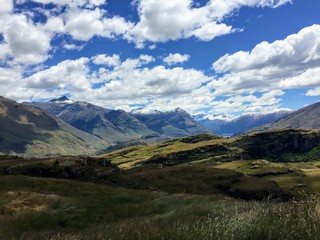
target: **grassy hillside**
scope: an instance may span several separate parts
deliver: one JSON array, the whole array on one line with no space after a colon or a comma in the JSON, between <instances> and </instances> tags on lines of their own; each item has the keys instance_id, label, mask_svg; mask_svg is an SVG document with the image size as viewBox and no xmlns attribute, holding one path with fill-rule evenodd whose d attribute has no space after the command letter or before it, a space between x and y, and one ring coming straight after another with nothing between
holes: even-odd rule
<instances>
[{"instance_id":1,"label":"grassy hillside","mask_svg":"<svg viewBox=\"0 0 320 240\"><path fill-rule=\"evenodd\" d=\"M241 173L231 170L215 168L213 164L198 164L192 165L186 164L182 164L166 168L159 168L158 165L150 165L127 171L123 171L107 161L85 157L61 157L59 158L40 159L4 158L0 159L0 175L23 175L39 177L44 177L60 179L69 179L110 185L138 189L142 189L154 191L163 191L172 194L186 193L203 195L214 194L224 195L242 199L251 199L262 200L268 198L286 200L290 199L292 195L282 189L274 182L252 176L247 176Z\"/></svg>"},{"instance_id":2,"label":"grassy hillside","mask_svg":"<svg viewBox=\"0 0 320 240\"><path fill-rule=\"evenodd\" d=\"M98 159L105 159L130 172L137 173L145 177L160 189L169 192L176 187L183 189L187 192L198 190L197 194L205 189L209 182L211 187L220 183L209 176L219 176L217 169L229 170L249 176L259 178L256 183L254 179L244 184L247 188L255 184L260 180L274 181L284 190L296 196L314 193L320 191L320 172L319 131L293 130L280 130L248 135L243 137L226 139L208 135L200 135L173 140L148 146L132 147L99 156ZM238 185L229 181L229 189ZM238 180L241 185L247 181L243 179ZM228 178L228 172L223 172L224 177ZM259 187L252 192L260 192Z\"/></svg>"},{"instance_id":3,"label":"grassy hillside","mask_svg":"<svg viewBox=\"0 0 320 240\"><path fill-rule=\"evenodd\" d=\"M76 239L84 240L105 239L142 239L146 240L157 239L187 239L254 240L258 239L265 240L284 240L317 239L320 233L318 204L316 197L301 201L281 203L269 202L245 202L219 196L201 196L185 194L171 195L161 192L149 192L137 190L132 190L88 183L17 176L1 176L0 181L0 239L22 239L26 240L37 239L67 240Z\"/></svg>"},{"instance_id":4,"label":"grassy hillside","mask_svg":"<svg viewBox=\"0 0 320 240\"><path fill-rule=\"evenodd\" d=\"M320 209L318 192L320 192L320 162L317 155L319 131L286 130L248 135L244 137L228 139L206 134L187 137L147 146L130 147L93 158L72 156L37 159L26 159L14 157L0 157L0 239L24 240L39 239L66 240L81 239L140 239L147 240L174 239L265 240L282 240L318 239L320 232ZM257 158L264 150L266 158ZM286 157L290 154L290 162Z\"/></svg>"},{"instance_id":5,"label":"grassy hillside","mask_svg":"<svg viewBox=\"0 0 320 240\"><path fill-rule=\"evenodd\" d=\"M320 160L320 131L314 130L289 130L281 130L252 134L236 138L220 138L216 136L205 134L177 139L172 140L165 142L148 146L136 146L123 149L99 156L99 158L104 158L124 169L128 169L141 166L143 164L149 164L153 163L167 165L173 165L190 162L209 162L230 161L244 159L254 159L265 158L277 162L286 162L313 161Z\"/></svg>"}]
</instances>

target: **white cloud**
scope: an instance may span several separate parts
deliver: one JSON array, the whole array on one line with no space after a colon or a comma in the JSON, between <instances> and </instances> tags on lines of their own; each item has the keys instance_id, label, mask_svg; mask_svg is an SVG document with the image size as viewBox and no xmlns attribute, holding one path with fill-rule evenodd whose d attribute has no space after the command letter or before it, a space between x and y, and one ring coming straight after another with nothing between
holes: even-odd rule
<instances>
[{"instance_id":1,"label":"white cloud","mask_svg":"<svg viewBox=\"0 0 320 240\"><path fill-rule=\"evenodd\" d=\"M101 54L96 56L92 59L94 64L99 65L105 65L111 67L119 66L121 62L120 56L115 54L114 54L111 56L109 56L105 54Z\"/></svg>"},{"instance_id":2,"label":"white cloud","mask_svg":"<svg viewBox=\"0 0 320 240\"><path fill-rule=\"evenodd\" d=\"M270 7L275 8L287 3L291 2L291 0L234 0L224 1L212 0L202 7L194 7L194 0L174 0L176 1L166 0L159 1L157 0L140 0L136 2L138 9L140 20L127 35L127 39L135 42L140 47L146 42L165 42L171 40L183 39L193 37L204 41L208 41L220 36L233 32L233 27L222 23L222 21L226 16L230 16L234 11L244 6L251 7Z\"/></svg>"},{"instance_id":3,"label":"white cloud","mask_svg":"<svg viewBox=\"0 0 320 240\"><path fill-rule=\"evenodd\" d=\"M85 6L92 7L99 6L105 3L107 1L105 0L34 0L32 1L44 4L48 4L52 3L58 5L66 5L70 7L81 7Z\"/></svg>"},{"instance_id":4,"label":"white cloud","mask_svg":"<svg viewBox=\"0 0 320 240\"><path fill-rule=\"evenodd\" d=\"M319 88L315 88L310 90L306 93L306 96L320 96L320 86Z\"/></svg>"},{"instance_id":5,"label":"white cloud","mask_svg":"<svg viewBox=\"0 0 320 240\"><path fill-rule=\"evenodd\" d=\"M44 29L50 32L52 32L61 33L65 31L63 20L59 17L52 17L48 19L46 25L45 23Z\"/></svg>"},{"instance_id":6,"label":"white cloud","mask_svg":"<svg viewBox=\"0 0 320 240\"><path fill-rule=\"evenodd\" d=\"M41 89L60 88L69 88L73 91L85 91L91 88L90 81L88 77L89 71L87 64L90 60L87 58L81 58L77 60L66 60L62 62L55 66L53 66L48 69L38 72L26 79L25 78L27 88Z\"/></svg>"},{"instance_id":7,"label":"white cloud","mask_svg":"<svg viewBox=\"0 0 320 240\"><path fill-rule=\"evenodd\" d=\"M89 71L88 59L69 60L62 62L57 65L45 70L39 72L25 79L27 89L34 89L33 95L35 98L39 95L48 97L51 93L44 90L54 88L68 91L74 99L86 100L107 107L112 107L130 109L132 104L146 104L150 108L156 106L160 110L176 109L176 104L189 110L193 110L197 107L203 107L208 105L212 98L212 93L203 85L212 79L201 72L194 69L174 68L170 69L160 66L149 68L145 66L155 60L152 56L146 55L142 55L135 59L127 59L117 64L112 71L101 68L96 72ZM107 56L98 55L90 60L105 63ZM101 83L101 88L93 88L89 83ZM36 95L38 89L41 94ZM117 59L116 54L113 58Z\"/></svg>"},{"instance_id":8,"label":"white cloud","mask_svg":"<svg viewBox=\"0 0 320 240\"><path fill-rule=\"evenodd\" d=\"M1 88L3 89L5 85L10 84L14 82L20 81L22 79L20 71L17 71L17 69L13 69L0 67L0 80ZM3 92L2 93L3 95Z\"/></svg>"},{"instance_id":9,"label":"white cloud","mask_svg":"<svg viewBox=\"0 0 320 240\"><path fill-rule=\"evenodd\" d=\"M282 110L289 110L287 109L281 108L281 100L279 97L285 94L282 90L272 90L274 91L266 92L262 93L260 97L258 97L252 94L246 95L235 95L226 99L222 101L213 101L209 104L213 107L210 112L213 115L219 115L250 114L261 113L265 114L274 112Z\"/></svg>"},{"instance_id":10,"label":"white cloud","mask_svg":"<svg viewBox=\"0 0 320 240\"><path fill-rule=\"evenodd\" d=\"M316 67L318 68L307 69L306 71L299 75L295 76L291 78L286 79L280 82L280 87L285 89L288 88L308 88L313 87L320 86L320 67Z\"/></svg>"},{"instance_id":11,"label":"white cloud","mask_svg":"<svg viewBox=\"0 0 320 240\"><path fill-rule=\"evenodd\" d=\"M291 0L235 0L223 1L215 0L207 1L206 5L202 7L196 7L194 0L177 0L173 1L169 0L141 0L135 1L139 17L139 21L134 23L119 16L113 16L108 13L106 9L101 6L107 2L104 0L32 0L35 2L45 4L54 3L57 7L54 13L42 13L50 18L46 26L46 30L69 34L76 40L87 41L96 36L107 38L121 37L131 42L135 43L137 48L143 48L146 42L156 43L189 38L195 38L204 41L209 41L217 37L231 33L238 30L223 23L224 18L231 16L233 12L243 7L268 7L275 8L287 3L291 2ZM64 5L68 7L62 11Z\"/></svg>"},{"instance_id":12,"label":"white cloud","mask_svg":"<svg viewBox=\"0 0 320 240\"><path fill-rule=\"evenodd\" d=\"M303 29L296 34L291 35L283 40L276 41L272 43L263 42L259 44L249 52L240 51L231 55L227 54L214 63L213 67L216 72L225 73L225 75L217 80L212 82L211 86L216 89L216 94L221 95L228 95L238 93L261 91L266 91L274 89L287 89L303 87L310 87L319 85L320 81L317 77L318 69L320 62L320 25L313 25Z\"/></svg>"},{"instance_id":13,"label":"white cloud","mask_svg":"<svg viewBox=\"0 0 320 240\"><path fill-rule=\"evenodd\" d=\"M50 42L51 40L51 35L42 29L42 25L35 25L31 22L23 15L13 15L6 23L3 34L5 42L8 44L8 47L12 56L15 57L15 62L33 65L45 61L48 57L47 53L51 48Z\"/></svg>"},{"instance_id":14,"label":"white cloud","mask_svg":"<svg viewBox=\"0 0 320 240\"><path fill-rule=\"evenodd\" d=\"M72 9L66 15L66 23L65 28L68 33L70 33L73 38L77 40L87 41L93 37L97 35L103 35L104 29L104 28L103 24L101 20L103 12L99 9L92 10Z\"/></svg>"},{"instance_id":15,"label":"white cloud","mask_svg":"<svg viewBox=\"0 0 320 240\"><path fill-rule=\"evenodd\" d=\"M276 8L288 3L292 3L292 0L233 0L223 1L215 0L211 0L208 5L208 7L210 10L210 15L214 18L220 20L221 20L225 17L231 14L235 11L242 7L265 7Z\"/></svg>"},{"instance_id":16,"label":"white cloud","mask_svg":"<svg viewBox=\"0 0 320 240\"><path fill-rule=\"evenodd\" d=\"M74 39L83 41L87 41L95 36L99 36L107 38L113 38L119 35L123 35L132 27L132 23L128 22L122 17L114 16L111 18L107 18L104 16L105 12L98 8L93 9L95 10L87 9L73 8L66 13L64 17L66 22L65 27L66 32L70 34Z\"/></svg>"},{"instance_id":17,"label":"white cloud","mask_svg":"<svg viewBox=\"0 0 320 240\"><path fill-rule=\"evenodd\" d=\"M170 53L167 57L162 60L169 65L174 65L179 63L183 63L189 60L190 59L190 55L184 54L184 55L177 53L174 54Z\"/></svg>"},{"instance_id":18,"label":"white cloud","mask_svg":"<svg viewBox=\"0 0 320 240\"><path fill-rule=\"evenodd\" d=\"M297 34L297 36L273 43L262 43L250 52L241 52L221 58L214 66L216 71L222 72L226 75L216 80L198 70L179 67L154 66L155 57L141 54L138 58L121 61L118 54L111 55L101 54L91 58L82 58L75 60L65 60L54 66L47 67L43 65L36 65L30 70L38 73L26 72L27 66L43 63L60 47L70 50L81 50L84 45L78 45L76 40L85 42L95 37L112 39L120 37L135 43L137 47L144 47L147 42L150 49L154 49L157 42L193 38L203 41L208 41L220 36L231 33L238 30L224 23L225 19L242 7L278 7L291 1L288 0L231 0L227 1L211 0L203 7L196 6L194 0L142 0L136 1L140 21L134 23L122 17L113 15L103 5L106 1L100 0L32 0L43 4L57 4L52 10L37 8L18 14L13 12L13 0L0 0L0 34L4 35L4 41L0 45L0 60L10 66L8 69L0 68L0 82L4 83L0 93L16 99L41 98L48 98L67 93L71 94L75 99L84 100L102 105L106 107L132 108L132 104L145 104L148 109L170 110L177 107L181 107L193 112L197 109L212 107L213 111L226 111L231 114L236 111L263 112L280 108L280 97L284 92L274 89L296 87L316 88L309 91L309 95L316 94L318 87L319 45L318 24ZM176 53L168 56L163 60L166 64L171 65L188 61L190 56ZM54 37L67 37L60 46L52 45ZM215 97L238 93L236 97L228 97L226 101L215 101ZM35 14L42 14L47 22L36 22ZM92 63L98 65L99 69L91 68ZM259 98L253 92L263 92ZM22 75L31 75L26 78L22 80ZM22 0L15 4L27 3Z\"/></svg>"},{"instance_id":19,"label":"white cloud","mask_svg":"<svg viewBox=\"0 0 320 240\"><path fill-rule=\"evenodd\" d=\"M85 45L81 45L71 44L65 43L64 45L63 43L63 48L67 49L68 50L74 50L81 51L83 49Z\"/></svg>"},{"instance_id":20,"label":"white cloud","mask_svg":"<svg viewBox=\"0 0 320 240\"><path fill-rule=\"evenodd\" d=\"M227 26L226 24L219 24L215 22L210 22L198 28L191 32L190 36L194 36L204 41L209 41L213 39L218 36L222 36L230 33L234 31L231 26Z\"/></svg>"},{"instance_id":21,"label":"white cloud","mask_svg":"<svg viewBox=\"0 0 320 240\"><path fill-rule=\"evenodd\" d=\"M12 12L13 10L13 0L0 0L0 16L8 14Z\"/></svg>"},{"instance_id":22,"label":"white cloud","mask_svg":"<svg viewBox=\"0 0 320 240\"><path fill-rule=\"evenodd\" d=\"M192 0L179 0L175 1L165 0L161 1L153 0L140 0L139 3L138 8L140 20L130 32L130 36L133 41L139 44L147 41L154 42L165 42L169 40L175 40L196 36L199 38L204 35L197 32L201 27L213 21L209 14L207 7L199 8L192 8L191 6ZM215 32L218 34L210 34L211 39L218 36L222 33L225 34L232 29L224 24L215 23L215 25L211 25L211 27L218 27L220 30ZM210 32L213 33L215 30L210 29ZM206 30L208 33L209 29Z\"/></svg>"},{"instance_id":23,"label":"white cloud","mask_svg":"<svg viewBox=\"0 0 320 240\"><path fill-rule=\"evenodd\" d=\"M5 62L5 61L9 55L10 53L9 45L7 44L0 44L0 63L1 61Z\"/></svg>"}]
</instances>

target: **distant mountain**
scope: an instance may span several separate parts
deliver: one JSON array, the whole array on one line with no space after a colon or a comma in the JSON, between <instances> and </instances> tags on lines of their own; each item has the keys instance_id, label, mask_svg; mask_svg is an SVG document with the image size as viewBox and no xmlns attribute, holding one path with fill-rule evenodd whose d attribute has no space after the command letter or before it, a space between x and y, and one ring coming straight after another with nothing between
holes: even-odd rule
<instances>
[{"instance_id":1,"label":"distant mountain","mask_svg":"<svg viewBox=\"0 0 320 240\"><path fill-rule=\"evenodd\" d=\"M26 106L0 96L0 154L12 154L32 156L59 155L72 155L93 154L99 149L107 148L110 144L106 141L76 129L62 121L47 114L41 110L30 106Z\"/></svg>"},{"instance_id":2,"label":"distant mountain","mask_svg":"<svg viewBox=\"0 0 320 240\"><path fill-rule=\"evenodd\" d=\"M159 134L156 133L147 128L143 123L131 115L121 110L113 110L107 109L85 102L78 101L76 102L62 96L61 98L55 99L48 102L40 102L24 103L26 104L34 106L43 110L48 113L57 117L76 128L114 143L121 142L133 139L159 137Z\"/></svg>"},{"instance_id":3,"label":"distant mountain","mask_svg":"<svg viewBox=\"0 0 320 240\"><path fill-rule=\"evenodd\" d=\"M216 116L208 118L204 116L198 115L194 116L198 123L199 123L214 132L220 135L231 136L235 134L247 131L249 129L255 128L263 125L272 123L284 117L285 117L291 113L290 111L281 111L273 113L267 114L246 115L233 119L224 116L222 117Z\"/></svg>"},{"instance_id":4,"label":"distant mountain","mask_svg":"<svg viewBox=\"0 0 320 240\"><path fill-rule=\"evenodd\" d=\"M258 131L272 130L279 129L320 129L320 102L313 104L296 111L295 111L283 118L282 118L275 122L267 125L262 126L258 128L248 130L251 132Z\"/></svg>"},{"instance_id":5,"label":"distant mountain","mask_svg":"<svg viewBox=\"0 0 320 240\"><path fill-rule=\"evenodd\" d=\"M172 137L178 137L211 132L210 130L204 127L195 121L187 112L180 108L174 109L176 110L166 112L156 111L147 112L140 109L131 111L131 114L142 122L150 129L160 134Z\"/></svg>"}]
</instances>

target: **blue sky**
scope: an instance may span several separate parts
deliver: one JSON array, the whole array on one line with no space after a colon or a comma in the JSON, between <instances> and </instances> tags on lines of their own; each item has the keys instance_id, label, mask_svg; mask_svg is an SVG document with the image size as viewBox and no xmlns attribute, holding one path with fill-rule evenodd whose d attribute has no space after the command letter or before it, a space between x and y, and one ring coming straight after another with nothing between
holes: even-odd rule
<instances>
[{"instance_id":1,"label":"blue sky","mask_svg":"<svg viewBox=\"0 0 320 240\"><path fill-rule=\"evenodd\" d=\"M320 94L320 2L316 0L215 0L208 1L176 0L70 0L0 0L0 95L20 101L43 101L65 95L75 100L84 100L108 108L119 108L129 111L134 108L143 107L149 110L156 109L164 111L180 107L193 114L202 112L211 115L226 115L235 116L254 113L266 113L288 109L294 110L318 101Z\"/></svg>"}]
</instances>

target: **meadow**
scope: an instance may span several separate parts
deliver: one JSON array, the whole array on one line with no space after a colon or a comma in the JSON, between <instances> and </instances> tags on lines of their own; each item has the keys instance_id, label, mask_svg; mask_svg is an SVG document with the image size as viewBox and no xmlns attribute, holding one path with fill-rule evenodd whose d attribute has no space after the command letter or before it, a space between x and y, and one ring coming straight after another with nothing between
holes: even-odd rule
<instances>
[{"instance_id":1,"label":"meadow","mask_svg":"<svg viewBox=\"0 0 320 240\"><path fill-rule=\"evenodd\" d=\"M319 239L320 227L319 196L315 195L303 199L284 202L262 201L264 202L238 200L221 195L204 196L187 194L169 194L162 192L154 192L111 187L96 184L70 181L17 176L1 176L0 181L1 187L0 198L0 239L22 239L26 240L37 239L61 240L108 239L217 239L225 240L248 239L285 239L291 240L300 239Z\"/></svg>"}]
</instances>

